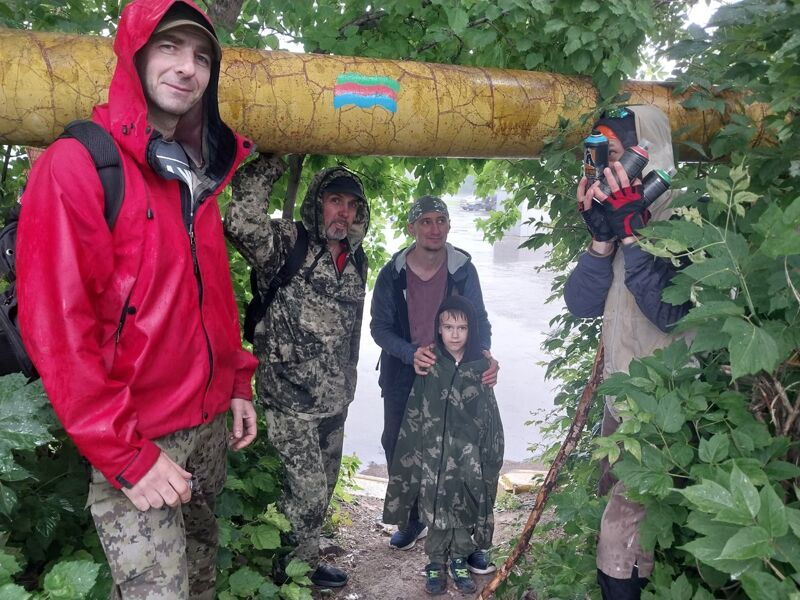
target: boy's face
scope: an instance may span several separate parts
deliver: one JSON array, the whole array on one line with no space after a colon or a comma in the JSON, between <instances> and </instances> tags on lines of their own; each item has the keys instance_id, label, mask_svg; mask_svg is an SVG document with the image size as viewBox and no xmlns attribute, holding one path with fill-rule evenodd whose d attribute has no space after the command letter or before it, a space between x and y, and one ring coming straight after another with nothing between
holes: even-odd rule
<instances>
[{"instance_id":1,"label":"boy's face","mask_svg":"<svg viewBox=\"0 0 800 600\"><path fill-rule=\"evenodd\" d=\"M449 312L445 312L440 315L439 333L446 349L451 355L456 356L463 353L468 337L468 324L464 316L459 314L453 314Z\"/></svg>"},{"instance_id":2,"label":"boy's face","mask_svg":"<svg viewBox=\"0 0 800 600\"><path fill-rule=\"evenodd\" d=\"M616 162L620 160L624 152L624 148L622 144L619 139L615 138L608 138L609 150L608 148L609 156L609 163Z\"/></svg>"}]
</instances>

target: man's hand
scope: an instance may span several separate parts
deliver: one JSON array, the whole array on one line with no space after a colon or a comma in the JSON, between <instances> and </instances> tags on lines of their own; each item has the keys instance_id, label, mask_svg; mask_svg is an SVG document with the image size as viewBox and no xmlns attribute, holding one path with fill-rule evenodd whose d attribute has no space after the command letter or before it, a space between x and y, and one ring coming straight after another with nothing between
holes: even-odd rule
<instances>
[{"instance_id":1,"label":"man's hand","mask_svg":"<svg viewBox=\"0 0 800 600\"><path fill-rule=\"evenodd\" d=\"M593 201L595 193L599 186L599 182L595 181L591 185L585 175L579 182L576 195L578 210L582 217L593 239L597 241L605 242L613 240L615 236L608 222L604 213L596 202Z\"/></svg>"},{"instance_id":2,"label":"man's hand","mask_svg":"<svg viewBox=\"0 0 800 600\"><path fill-rule=\"evenodd\" d=\"M256 437L257 431L257 422L255 409L251 401L240 398L232 398L231 403L231 411L233 418L233 424L229 442L232 449L237 451L250 445Z\"/></svg>"},{"instance_id":3,"label":"man's hand","mask_svg":"<svg viewBox=\"0 0 800 600\"><path fill-rule=\"evenodd\" d=\"M140 511L145 511L151 508L159 509L166 505L172 507L187 503L191 498L191 489L189 481L193 475L183 469L162 451L157 460L147 473L130 489L122 488L123 492Z\"/></svg>"},{"instance_id":4,"label":"man's hand","mask_svg":"<svg viewBox=\"0 0 800 600\"><path fill-rule=\"evenodd\" d=\"M415 351L413 365L416 374L423 376L427 375L429 370L436 362L436 357L433 351L433 345L428 346L421 346Z\"/></svg>"},{"instance_id":5,"label":"man's hand","mask_svg":"<svg viewBox=\"0 0 800 600\"><path fill-rule=\"evenodd\" d=\"M605 170L605 179L611 191L611 195L607 196L597 188L593 193L599 200L603 201L603 210L614 234L626 245L636 241L635 235L637 230L645 226L649 220L650 214L646 207L641 195L641 183L638 179L631 184L623 167L618 161L611 164L613 172L609 166Z\"/></svg>"},{"instance_id":6,"label":"man's hand","mask_svg":"<svg viewBox=\"0 0 800 600\"><path fill-rule=\"evenodd\" d=\"M482 383L490 388L496 386L499 368L499 364L492 356L488 350L483 350L483 356L489 360L489 368L482 374L481 381Z\"/></svg>"}]
</instances>

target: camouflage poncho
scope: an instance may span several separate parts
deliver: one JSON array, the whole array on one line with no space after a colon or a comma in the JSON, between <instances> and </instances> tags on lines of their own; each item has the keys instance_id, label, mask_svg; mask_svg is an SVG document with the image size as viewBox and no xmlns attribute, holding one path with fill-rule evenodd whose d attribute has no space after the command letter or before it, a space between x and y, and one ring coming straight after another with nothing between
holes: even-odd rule
<instances>
[{"instance_id":1,"label":"camouflage poncho","mask_svg":"<svg viewBox=\"0 0 800 600\"><path fill-rule=\"evenodd\" d=\"M338 271L328 250L322 219L322 204L320 191L328 181L343 175L351 176L348 170L336 167L319 172L311 182L301 208L302 221L309 234L309 246L305 262L287 286L279 289L264 318L255 328L254 351L260 362L256 375L256 390L261 401L286 411L320 417L341 413L354 398L366 276L366 266L360 274L351 255L342 273ZM260 289L267 289L269 282L283 264L297 237L295 222L284 219L271 219L267 213L267 200L273 184L283 174L283 161L263 155L239 171L234 178L232 199L226 214L225 227L228 238L257 272ZM363 242L369 222L369 210L366 202L361 202L353 225L347 237L351 253Z\"/></svg>"},{"instance_id":2,"label":"camouflage poncho","mask_svg":"<svg viewBox=\"0 0 800 600\"><path fill-rule=\"evenodd\" d=\"M481 383L481 377L489 362L485 359L457 365L437 348L437 361L426 377L417 376L407 407L390 471L390 477L384 507L384 522L404 527L408 521L409 511L415 499L419 497L420 519L428 526L437 529L472 527L490 517L492 513L503 456L504 442L501 420L492 390Z\"/></svg>"}]
</instances>

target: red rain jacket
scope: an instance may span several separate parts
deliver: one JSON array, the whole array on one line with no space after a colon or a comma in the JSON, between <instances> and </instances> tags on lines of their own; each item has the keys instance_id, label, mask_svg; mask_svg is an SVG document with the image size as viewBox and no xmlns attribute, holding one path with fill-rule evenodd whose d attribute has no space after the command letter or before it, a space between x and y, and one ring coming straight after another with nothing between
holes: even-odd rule
<instances>
[{"instance_id":1,"label":"red rain jacket","mask_svg":"<svg viewBox=\"0 0 800 600\"><path fill-rule=\"evenodd\" d=\"M231 397L251 398L251 378L258 361L241 347L239 324L217 198L241 160L252 151L252 144L229 129L219 118L217 98L219 63L215 63L203 103L207 174L215 184L195 209L193 250L181 203L189 201L186 184L160 178L148 164L146 153L151 139L159 135L148 126L146 101L134 63L134 54L144 46L158 22L175 0L151 0L131 3L123 12L114 46L117 62L106 104L95 107L92 118L111 133L122 155L125 197L113 232L104 220L102 187L89 154L75 139L59 139L35 162L23 200L17 247L19 319L23 339L60 421L83 455L116 487L135 483L151 468L161 451L151 440L172 432L208 422L229 409Z\"/></svg>"}]
</instances>

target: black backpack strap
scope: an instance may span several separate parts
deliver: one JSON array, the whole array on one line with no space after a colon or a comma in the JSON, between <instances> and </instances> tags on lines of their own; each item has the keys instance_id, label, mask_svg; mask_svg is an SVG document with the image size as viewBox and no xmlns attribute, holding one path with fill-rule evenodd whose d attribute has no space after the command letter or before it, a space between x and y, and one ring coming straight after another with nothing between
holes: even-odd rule
<instances>
[{"instance_id":1,"label":"black backpack strap","mask_svg":"<svg viewBox=\"0 0 800 600\"><path fill-rule=\"evenodd\" d=\"M114 226L124 198L124 179L120 155L111 135L101 126L93 121L85 120L77 120L68 124L60 137L71 137L80 142L88 151L95 165L104 193L104 215L110 229Z\"/></svg>"},{"instance_id":2,"label":"black backpack strap","mask_svg":"<svg viewBox=\"0 0 800 600\"><path fill-rule=\"evenodd\" d=\"M301 221L295 222L297 237L295 243L288 253L285 262L271 280L267 289L262 293L259 288L256 270L251 268L250 278L252 298L246 309L244 328L244 337L248 342L253 343L256 324L263 319L279 288L286 286L300 269L305 261L308 250L308 233Z\"/></svg>"}]
</instances>

